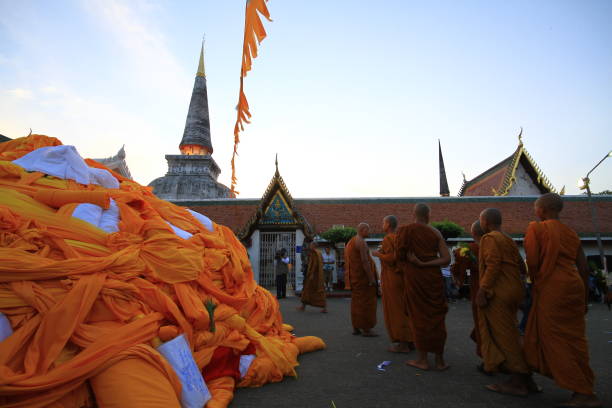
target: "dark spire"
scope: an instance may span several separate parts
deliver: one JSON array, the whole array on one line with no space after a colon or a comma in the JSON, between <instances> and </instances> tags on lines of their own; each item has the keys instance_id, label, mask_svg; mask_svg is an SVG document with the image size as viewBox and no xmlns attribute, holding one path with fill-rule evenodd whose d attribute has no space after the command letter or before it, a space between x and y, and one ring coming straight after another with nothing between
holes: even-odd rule
<instances>
[{"instance_id":1,"label":"dark spire","mask_svg":"<svg viewBox=\"0 0 612 408\"><path fill-rule=\"evenodd\" d=\"M181 153L190 155L195 154L212 154L213 150L211 141L208 104L206 79L204 67L204 54L202 45L198 69L195 80L184 131L183 137L179 146Z\"/></svg>"},{"instance_id":2,"label":"dark spire","mask_svg":"<svg viewBox=\"0 0 612 408\"><path fill-rule=\"evenodd\" d=\"M441 147L440 140L439 141L439 165L440 187L440 196L444 197L448 197L450 193L449 190L447 180L444 163Z\"/></svg>"}]
</instances>

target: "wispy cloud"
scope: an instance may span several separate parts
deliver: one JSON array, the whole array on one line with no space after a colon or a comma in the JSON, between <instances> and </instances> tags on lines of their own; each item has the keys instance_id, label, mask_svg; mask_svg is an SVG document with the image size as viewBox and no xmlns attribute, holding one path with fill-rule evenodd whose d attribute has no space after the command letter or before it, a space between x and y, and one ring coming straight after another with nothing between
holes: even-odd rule
<instances>
[{"instance_id":1,"label":"wispy cloud","mask_svg":"<svg viewBox=\"0 0 612 408\"><path fill-rule=\"evenodd\" d=\"M167 94L172 95L178 93L183 96L184 90L188 89L190 76L186 74L168 45L168 40L152 20L151 13L161 13L159 4L143 0L130 1L122 0L94 0L84 2L84 8L98 21L102 28L114 37L118 46L124 51L125 61L132 66L138 80L147 86L160 88Z\"/></svg>"},{"instance_id":2,"label":"wispy cloud","mask_svg":"<svg viewBox=\"0 0 612 408\"><path fill-rule=\"evenodd\" d=\"M22 99L30 99L33 97L33 93L31 90L20 88L16 88L14 89L6 90L5 92L10 95L17 98Z\"/></svg>"}]
</instances>

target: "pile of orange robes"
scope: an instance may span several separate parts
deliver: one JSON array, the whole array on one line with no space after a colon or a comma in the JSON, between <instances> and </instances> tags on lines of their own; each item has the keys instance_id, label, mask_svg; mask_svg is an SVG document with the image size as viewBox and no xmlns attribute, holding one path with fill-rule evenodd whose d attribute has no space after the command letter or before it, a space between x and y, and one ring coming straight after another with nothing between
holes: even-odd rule
<instances>
[{"instance_id":1,"label":"pile of orange robes","mask_svg":"<svg viewBox=\"0 0 612 408\"><path fill-rule=\"evenodd\" d=\"M120 183L120 189L107 189L95 184L86 185L36 172L29 172L11 162L38 148L61 145L60 140L42 135L32 135L0 144L0 312L9 319L13 334L0 343L0 407L102 407L180 407L181 384L173 368L154 348L180 334L185 334L198 368L202 370L212 397L206 406L210 408L225 407L230 403L235 387L255 387L295 375L298 354L324 348L323 340L315 337L297 338L290 333L291 327L283 323L278 303L270 293L256 284L245 248L227 227L216 224L211 232L186 209L156 198L148 188L110 171ZM120 211L119 232L108 233L71 215L78 203L92 203L106 208L112 198ZM237 357L247 353L256 354L245 376L236 375ZM211 331L210 316L205 306L206 301L216 304L213 315L215 330ZM168 223L193 235L188 239L178 238ZM87 159L89 167L107 169L97 162Z\"/></svg>"}]
</instances>

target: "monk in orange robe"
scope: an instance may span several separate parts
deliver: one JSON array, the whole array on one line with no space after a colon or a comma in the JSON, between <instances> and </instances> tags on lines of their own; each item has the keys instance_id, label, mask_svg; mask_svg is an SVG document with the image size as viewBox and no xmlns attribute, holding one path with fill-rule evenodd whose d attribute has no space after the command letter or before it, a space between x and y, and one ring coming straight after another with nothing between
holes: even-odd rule
<instances>
[{"instance_id":1,"label":"monk in orange robe","mask_svg":"<svg viewBox=\"0 0 612 408\"><path fill-rule=\"evenodd\" d=\"M428 353L433 353L435 357L435 369L441 371L448 369L443 356L446 338L445 319L448 309L443 278L440 267L448 265L450 261L450 254L443 237L438 230L429 225L430 208L424 204L416 204L414 210L414 223L399 228L397 234L397 260L402 271L404 280L405 298L415 345L418 355L418 360L409 360L405 364L424 370L429 370Z\"/></svg>"},{"instance_id":2,"label":"monk in orange robe","mask_svg":"<svg viewBox=\"0 0 612 408\"><path fill-rule=\"evenodd\" d=\"M530 371L525 360L520 342L520 333L518 328L517 313L525 294L521 273L525 270L525 264L514 241L501 230L502 216L500 210L489 208L480 213L480 223L485 235L481 238L479 257L480 287L476 295L481 343L481 351L484 362L484 369L488 372L504 371L511 374L510 379L504 383L487 385L487 389L500 393L519 396L527 396L531 388L535 392L537 388L531 378Z\"/></svg>"},{"instance_id":3,"label":"monk in orange robe","mask_svg":"<svg viewBox=\"0 0 612 408\"><path fill-rule=\"evenodd\" d=\"M537 372L552 378L560 387L573 391L571 400L559 406L570 407L600 407L601 403L593 393L594 375L589 365L589 355L585 329L585 318L587 291L588 268L578 235L559 220L559 214L563 208L562 198L553 192L540 196L535 205L535 213L542 222L531 222L527 230L524 241L530 277L533 283L532 290L533 301L525 335L525 353L528 364Z\"/></svg>"},{"instance_id":4,"label":"monk in orange robe","mask_svg":"<svg viewBox=\"0 0 612 408\"><path fill-rule=\"evenodd\" d=\"M476 343L476 352L479 357L482 357L480 343L480 338L478 318L478 309L475 300L479 287L479 267L478 263L480 238L485 234L480 225L480 221L478 220L471 225L471 232L474 242L468 244L469 251L469 255L461 255L461 248L457 249L455 255L455 262L451 266L451 271L457 287L461 287L465 282L466 271L470 269L470 297L474 327L470 335L471 339ZM486 374L491 374L484 370L484 364L478 364L478 370Z\"/></svg>"},{"instance_id":5,"label":"monk in orange robe","mask_svg":"<svg viewBox=\"0 0 612 408\"><path fill-rule=\"evenodd\" d=\"M322 308L321 313L327 313L326 304L325 284L324 277L322 256L317 249L317 245L314 241L310 243L308 262L308 267L306 277L303 286L301 297L301 306L297 309L304 312L306 305Z\"/></svg>"},{"instance_id":6,"label":"monk in orange robe","mask_svg":"<svg viewBox=\"0 0 612 408\"><path fill-rule=\"evenodd\" d=\"M390 346L389 351L399 353L407 353L414 349L413 337L409 322L409 317L406 309L403 277L395 261L396 253L396 236L395 231L398 224L397 219L394 215L389 215L383 219L383 223L382 227L385 234L380 250L372 253L372 255L379 258L381 263L381 278L382 300L385 324L390 339L393 344Z\"/></svg>"},{"instance_id":7,"label":"monk in orange robe","mask_svg":"<svg viewBox=\"0 0 612 408\"><path fill-rule=\"evenodd\" d=\"M351 317L354 335L362 335L366 337L374 337L378 335L371 330L376 324L377 296L377 288L376 269L365 240L368 236L370 227L365 222L358 225L358 234L348 242L345 249L345 265L349 275L351 291Z\"/></svg>"}]
</instances>

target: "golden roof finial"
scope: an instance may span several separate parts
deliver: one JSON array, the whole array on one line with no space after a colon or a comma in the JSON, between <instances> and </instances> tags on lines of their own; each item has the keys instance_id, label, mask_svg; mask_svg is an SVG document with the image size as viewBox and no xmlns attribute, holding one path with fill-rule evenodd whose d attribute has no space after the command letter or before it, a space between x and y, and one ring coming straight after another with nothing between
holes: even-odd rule
<instances>
[{"instance_id":1,"label":"golden roof finial","mask_svg":"<svg viewBox=\"0 0 612 408\"><path fill-rule=\"evenodd\" d=\"M278 153L276 153L275 163L276 169L276 173L278 173L279 172L278 167Z\"/></svg>"},{"instance_id":2,"label":"golden roof finial","mask_svg":"<svg viewBox=\"0 0 612 408\"><path fill-rule=\"evenodd\" d=\"M199 61L198 70L196 74L196 76L205 77L204 55L204 50L205 38L204 36L202 43L200 57Z\"/></svg>"},{"instance_id":3,"label":"golden roof finial","mask_svg":"<svg viewBox=\"0 0 612 408\"><path fill-rule=\"evenodd\" d=\"M521 125L520 130L520 132L518 136L519 141L519 145L522 146L523 144L522 136L523 132L523 129Z\"/></svg>"}]
</instances>

